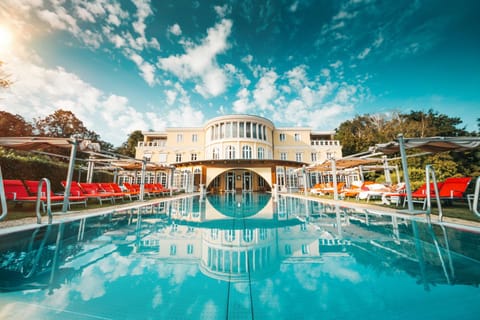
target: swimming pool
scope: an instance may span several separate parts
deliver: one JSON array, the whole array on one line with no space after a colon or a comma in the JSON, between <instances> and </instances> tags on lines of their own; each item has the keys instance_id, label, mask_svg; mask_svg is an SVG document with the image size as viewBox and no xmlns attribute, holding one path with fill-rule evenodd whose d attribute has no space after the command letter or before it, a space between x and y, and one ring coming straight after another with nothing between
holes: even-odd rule
<instances>
[{"instance_id":1,"label":"swimming pool","mask_svg":"<svg viewBox=\"0 0 480 320\"><path fill-rule=\"evenodd\" d=\"M305 199L281 196L273 201L269 194L247 193L229 193L201 198L197 196L146 204L139 208L119 210L87 218L0 235L0 319L378 319L477 319L480 313L480 250L480 234L476 229L461 230L443 225L429 225L406 216L339 207Z\"/></svg>"}]
</instances>

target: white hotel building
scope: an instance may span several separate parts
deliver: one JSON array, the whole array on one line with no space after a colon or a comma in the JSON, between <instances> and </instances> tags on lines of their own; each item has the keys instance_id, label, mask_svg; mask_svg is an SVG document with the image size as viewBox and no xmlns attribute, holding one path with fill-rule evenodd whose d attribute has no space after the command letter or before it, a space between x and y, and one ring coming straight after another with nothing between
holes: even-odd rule
<instances>
[{"instance_id":1,"label":"white hotel building","mask_svg":"<svg viewBox=\"0 0 480 320\"><path fill-rule=\"evenodd\" d=\"M142 132L145 139L137 144L136 159L147 159L151 162L174 169L166 172L147 174L147 180L175 186L192 192L204 186L208 192L252 191L271 191L275 184L281 191L303 187L304 181L300 178L303 167L315 163L320 163L332 157L342 158L342 148L339 141L334 139L334 131L315 131L310 128L304 127L277 128L271 120L259 116L234 114L217 117L206 122L203 127L184 127L168 128L160 132L148 131ZM308 181L306 185L312 185L318 181ZM174 173L170 177L168 172Z\"/></svg>"}]
</instances>

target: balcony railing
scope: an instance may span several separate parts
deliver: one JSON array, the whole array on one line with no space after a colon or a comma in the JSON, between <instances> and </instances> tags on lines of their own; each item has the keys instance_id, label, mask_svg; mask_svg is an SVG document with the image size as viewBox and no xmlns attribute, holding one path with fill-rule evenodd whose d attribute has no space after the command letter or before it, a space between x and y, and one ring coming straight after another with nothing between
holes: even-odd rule
<instances>
[{"instance_id":1,"label":"balcony railing","mask_svg":"<svg viewBox=\"0 0 480 320\"><path fill-rule=\"evenodd\" d=\"M166 141L153 141L147 142L139 141L137 146L140 147L165 147L166 145Z\"/></svg>"},{"instance_id":2,"label":"balcony railing","mask_svg":"<svg viewBox=\"0 0 480 320\"><path fill-rule=\"evenodd\" d=\"M338 140L312 140L311 143L312 146L340 146L340 141Z\"/></svg>"}]
</instances>

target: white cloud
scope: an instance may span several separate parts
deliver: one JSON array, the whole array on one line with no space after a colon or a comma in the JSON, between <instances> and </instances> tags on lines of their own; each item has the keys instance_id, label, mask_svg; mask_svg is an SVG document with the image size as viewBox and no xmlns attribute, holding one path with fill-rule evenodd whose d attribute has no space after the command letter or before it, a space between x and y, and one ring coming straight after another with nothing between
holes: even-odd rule
<instances>
[{"instance_id":1,"label":"white cloud","mask_svg":"<svg viewBox=\"0 0 480 320\"><path fill-rule=\"evenodd\" d=\"M137 15L138 20L133 23L133 27L136 32L142 37L140 38L145 38L145 30L146 28L145 19L149 17L153 12L151 8L150 7L150 0L133 0L133 2L137 8L136 17Z\"/></svg>"},{"instance_id":2,"label":"white cloud","mask_svg":"<svg viewBox=\"0 0 480 320\"><path fill-rule=\"evenodd\" d=\"M204 116L202 112L191 107L191 106L186 105L175 109L168 112L167 116L169 127L198 127L203 125L204 120Z\"/></svg>"},{"instance_id":3,"label":"white cloud","mask_svg":"<svg viewBox=\"0 0 480 320\"><path fill-rule=\"evenodd\" d=\"M225 5L221 6L214 6L214 9L217 14L220 18L224 18L226 15L230 13L231 9L226 3Z\"/></svg>"},{"instance_id":4,"label":"white cloud","mask_svg":"<svg viewBox=\"0 0 480 320\"><path fill-rule=\"evenodd\" d=\"M246 88L242 88L238 93L237 91L237 97L238 99L234 101L233 106L233 111L237 113L247 113L248 111L249 110L254 108L249 99L250 97L250 93Z\"/></svg>"},{"instance_id":5,"label":"white cloud","mask_svg":"<svg viewBox=\"0 0 480 320\"><path fill-rule=\"evenodd\" d=\"M370 53L371 49L372 48L366 48L359 54L358 54L357 58L361 60L363 59Z\"/></svg>"},{"instance_id":6,"label":"white cloud","mask_svg":"<svg viewBox=\"0 0 480 320\"><path fill-rule=\"evenodd\" d=\"M172 25L169 29L168 29L170 33L174 34L174 35L178 36L182 34L182 31L179 25L177 24Z\"/></svg>"},{"instance_id":7,"label":"white cloud","mask_svg":"<svg viewBox=\"0 0 480 320\"><path fill-rule=\"evenodd\" d=\"M339 60L338 60L334 63L330 64L331 67L335 69L336 69L343 65L343 62Z\"/></svg>"},{"instance_id":8,"label":"white cloud","mask_svg":"<svg viewBox=\"0 0 480 320\"><path fill-rule=\"evenodd\" d=\"M167 99L166 101L169 106L173 105L176 100L178 93L176 91L172 90L166 90L165 93L167 97Z\"/></svg>"},{"instance_id":9,"label":"white cloud","mask_svg":"<svg viewBox=\"0 0 480 320\"><path fill-rule=\"evenodd\" d=\"M218 65L216 58L217 55L223 53L228 47L227 39L231 31L232 21L224 19L214 27L209 29L206 36L198 46L190 45L186 45L185 49L186 53L182 55L177 55L159 59L158 64L159 68L171 72L182 80L191 79L195 80L199 79L201 81L195 85L196 90L205 97L216 96L224 92L226 87L226 76L224 72Z\"/></svg>"},{"instance_id":10,"label":"white cloud","mask_svg":"<svg viewBox=\"0 0 480 320\"><path fill-rule=\"evenodd\" d=\"M290 5L289 10L289 11L294 12L296 12L297 11L299 2L297 1L295 1Z\"/></svg>"},{"instance_id":11,"label":"white cloud","mask_svg":"<svg viewBox=\"0 0 480 320\"><path fill-rule=\"evenodd\" d=\"M260 79L257 84L253 92L253 97L256 105L257 105L263 110L271 110L274 108L271 104L271 100L275 98L278 92L276 88L276 84L275 83L278 77L275 71L271 70L266 72Z\"/></svg>"},{"instance_id":12,"label":"white cloud","mask_svg":"<svg viewBox=\"0 0 480 320\"><path fill-rule=\"evenodd\" d=\"M46 68L16 57L9 57L6 71L15 75L13 87L3 91L0 103L0 108L8 112L21 115L27 121L31 121L35 118L42 118L52 113L58 109L63 109L73 112L77 118L81 120L88 129L94 131L100 135L102 139L118 146L126 140L129 133L135 130L145 130L156 127L156 123L149 117L134 108L126 97L113 94L107 94L84 81L76 75L60 67L53 69Z\"/></svg>"}]
</instances>

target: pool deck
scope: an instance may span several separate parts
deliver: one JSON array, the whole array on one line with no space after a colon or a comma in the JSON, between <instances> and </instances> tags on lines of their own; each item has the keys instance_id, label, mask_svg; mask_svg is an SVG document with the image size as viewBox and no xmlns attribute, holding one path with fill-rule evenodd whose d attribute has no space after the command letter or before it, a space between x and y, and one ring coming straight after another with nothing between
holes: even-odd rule
<instances>
[{"instance_id":1,"label":"pool deck","mask_svg":"<svg viewBox=\"0 0 480 320\"><path fill-rule=\"evenodd\" d=\"M53 212L53 223L71 221L80 218L85 218L118 211L133 209L165 201L200 195L200 193L192 193L190 194L181 194L168 197L158 198L154 198L142 201L136 201L97 208L71 211L65 213L57 212ZM420 211L413 213L409 213L404 209L389 208L372 203L358 202L353 202L323 198L316 196L293 193L288 193L283 195L317 201L331 205L338 205L342 207L367 210L372 213L385 213L402 217L423 221L427 221L427 215ZM37 221L37 217L29 217L25 218L4 221L0 221L0 235L18 231L32 229L38 227ZM469 229L480 230L480 222L448 217L444 216L441 223L458 228L465 228ZM438 224L438 216L432 214L431 219L432 223ZM48 216L42 215L42 224L46 224L48 220Z\"/></svg>"}]
</instances>

